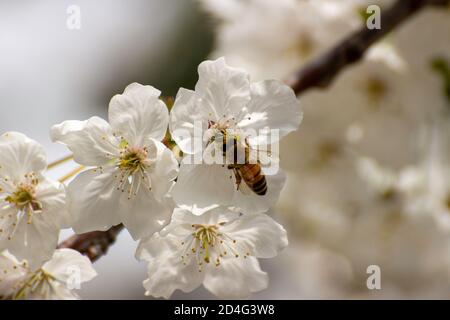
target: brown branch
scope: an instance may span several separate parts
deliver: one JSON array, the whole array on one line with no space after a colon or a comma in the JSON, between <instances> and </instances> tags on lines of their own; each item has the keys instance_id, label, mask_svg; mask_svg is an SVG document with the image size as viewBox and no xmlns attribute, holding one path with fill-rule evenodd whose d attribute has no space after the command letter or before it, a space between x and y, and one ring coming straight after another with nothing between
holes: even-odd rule
<instances>
[{"instance_id":1,"label":"brown branch","mask_svg":"<svg viewBox=\"0 0 450 320\"><path fill-rule=\"evenodd\" d=\"M288 82L297 95L311 88L316 87L323 88L327 87L340 71L347 66L356 62L362 58L365 52L369 47L417 12L427 6L442 6L449 5L450 0L397 0L389 9L385 10L381 13L381 29L375 29L371 30L364 26L360 30L355 32L346 38L333 48L319 56L299 70Z\"/></svg>"},{"instance_id":2,"label":"brown branch","mask_svg":"<svg viewBox=\"0 0 450 320\"><path fill-rule=\"evenodd\" d=\"M58 245L58 248L70 248L76 250L85 255L93 262L94 262L102 256L106 254L109 248L115 241L118 235L122 230L124 228L122 224L115 226L106 231L95 231L77 235L74 235Z\"/></svg>"}]
</instances>

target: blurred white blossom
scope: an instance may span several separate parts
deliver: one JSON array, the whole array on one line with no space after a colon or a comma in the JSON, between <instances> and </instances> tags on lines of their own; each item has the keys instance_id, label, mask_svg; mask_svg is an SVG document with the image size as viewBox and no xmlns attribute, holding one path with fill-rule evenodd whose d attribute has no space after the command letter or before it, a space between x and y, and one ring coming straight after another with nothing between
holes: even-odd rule
<instances>
[{"instance_id":1,"label":"blurred white blossom","mask_svg":"<svg viewBox=\"0 0 450 320\"><path fill-rule=\"evenodd\" d=\"M225 56L231 65L245 68L257 79L273 78L281 79L286 78L300 66L318 53L330 47L354 28L354 20L359 21L358 12L347 10L346 1L338 1L342 4L334 3L332 1L258 0L240 1L234 0L203 0L202 3L206 9L218 18L217 45L212 57Z\"/></svg>"}]
</instances>

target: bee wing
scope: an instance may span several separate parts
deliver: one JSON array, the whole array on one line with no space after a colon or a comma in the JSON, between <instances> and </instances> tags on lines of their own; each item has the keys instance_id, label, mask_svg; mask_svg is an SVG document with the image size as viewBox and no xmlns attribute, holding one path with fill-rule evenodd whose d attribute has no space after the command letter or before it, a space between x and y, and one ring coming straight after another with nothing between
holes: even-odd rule
<instances>
[{"instance_id":1,"label":"bee wing","mask_svg":"<svg viewBox=\"0 0 450 320\"><path fill-rule=\"evenodd\" d=\"M270 148L258 146L256 147L249 147L250 150L249 155L249 163L258 163L263 167L279 167L279 155L278 150L273 149L269 147Z\"/></svg>"}]
</instances>

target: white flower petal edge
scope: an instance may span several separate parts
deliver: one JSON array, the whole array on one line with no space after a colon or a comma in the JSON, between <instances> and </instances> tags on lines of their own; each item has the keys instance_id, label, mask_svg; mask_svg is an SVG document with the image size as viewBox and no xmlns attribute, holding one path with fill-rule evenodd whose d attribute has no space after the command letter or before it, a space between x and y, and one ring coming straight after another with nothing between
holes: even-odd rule
<instances>
[{"instance_id":1,"label":"white flower petal edge","mask_svg":"<svg viewBox=\"0 0 450 320\"><path fill-rule=\"evenodd\" d=\"M78 281L81 283L88 282L97 276L97 273L93 267L89 259L75 250L69 249L57 249L54 254L51 260L45 263L42 268L46 273L52 275L52 277L63 283L68 283L71 281Z\"/></svg>"},{"instance_id":2,"label":"white flower petal edge","mask_svg":"<svg viewBox=\"0 0 450 320\"><path fill-rule=\"evenodd\" d=\"M60 229L68 227L70 222L70 218L65 205L65 189L60 183L50 180L43 176L43 172L46 168L46 156L42 146L35 141L28 138L23 134L15 132L7 132L0 137L0 250L7 249L19 259L27 259L31 266L37 266L51 257L56 246Z\"/></svg>"},{"instance_id":3,"label":"white flower petal edge","mask_svg":"<svg viewBox=\"0 0 450 320\"><path fill-rule=\"evenodd\" d=\"M284 187L286 180L286 174L280 169L276 174L270 175L265 175L268 191L265 195L257 195L250 190L244 183L241 183L241 190L234 189L233 200L232 199L233 206L237 207L243 212L248 214L257 213L262 213L275 206L279 198L281 192ZM235 179L233 176L233 180L235 183ZM264 173L264 168L262 170Z\"/></svg>"},{"instance_id":4,"label":"white flower petal edge","mask_svg":"<svg viewBox=\"0 0 450 320\"><path fill-rule=\"evenodd\" d=\"M195 215L188 210L175 208L171 223L160 232L141 240L136 253L137 259L148 261L148 273L149 277L144 283L147 295L169 298L177 288L185 292L190 292L202 284L214 294L220 298L247 298L251 293L265 289L268 284L267 274L261 270L257 258L273 258L288 244L286 232L283 227L265 214L252 215L244 215L221 206L209 210L200 215Z\"/></svg>"},{"instance_id":5,"label":"white flower petal edge","mask_svg":"<svg viewBox=\"0 0 450 320\"><path fill-rule=\"evenodd\" d=\"M205 275L204 284L205 288L207 289L216 296L225 299L247 298L251 293L261 291L267 288L269 279L267 273L262 271L257 258L253 257L250 257L244 260L225 260L221 269L211 269L211 271Z\"/></svg>"},{"instance_id":6,"label":"white flower petal edge","mask_svg":"<svg viewBox=\"0 0 450 320\"><path fill-rule=\"evenodd\" d=\"M109 120L112 127L116 133L122 136L128 141L138 145L145 145L147 140L151 138L161 141L164 137L166 133L169 120L169 112L164 102L159 99L161 92L151 86L146 86L136 83L132 83L126 87L123 93L114 96L111 100L109 107Z\"/></svg>"},{"instance_id":7,"label":"white flower petal edge","mask_svg":"<svg viewBox=\"0 0 450 320\"><path fill-rule=\"evenodd\" d=\"M222 128L255 131L249 138L250 143L255 144L266 143L271 129L278 130L280 139L291 132L297 130L303 118L303 113L298 99L292 89L280 81L276 80L267 80L250 84L248 74L240 69L233 68L227 65L224 58L220 58L214 61L206 61L199 65L199 79L194 91L181 88L178 93L170 117L170 129L172 136L183 152L191 154L198 150L194 149L193 139L194 135L193 129L195 121L201 121L203 131L211 121ZM278 141L276 136L269 142L274 143ZM191 132L190 137L180 134Z\"/></svg>"},{"instance_id":8,"label":"white flower petal edge","mask_svg":"<svg viewBox=\"0 0 450 320\"><path fill-rule=\"evenodd\" d=\"M19 284L23 281L27 274L27 264L24 262L20 262L6 250L1 252L0 253L0 300L11 298L19 288Z\"/></svg>"},{"instance_id":9,"label":"white flower petal edge","mask_svg":"<svg viewBox=\"0 0 450 320\"><path fill-rule=\"evenodd\" d=\"M243 112L242 120L238 123L238 127L244 129L249 128L258 132L258 136L248 138L251 145L274 143L291 132L297 130L303 118L303 113L298 100L292 89L281 82L276 80L268 80L251 84L251 100ZM270 129L279 130L278 137L270 137Z\"/></svg>"},{"instance_id":10,"label":"white flower petal edge","mask_svg":"<svg viewBox=\"0 0 450 320\"><path fill-rule=\"evenodd\" d=\"M45 263L39 268L31 268L25 260L19 261L7 251L3 251L0 255L0 265L2 272L0 275L0 298L10 299L49 300L62 299L69 300L78 299L78 295L72 290L80 289L82 283L92 280L97 274L88 258L82 255L77 251L70 249L57 249L50 260Z\"/></svg>"},{"instance_id":11,"label":"white flower petal edge","mask_svg":"<svg viewBox=\"0 0 450 320\"><path fill-rule=\"evenodd\" d=\"M31 172L39 173L44 171L47 166L47 159L44 148L40 144L21 133L17 132L6 132L0 136L0 146L3 150L0 154L0 163L2 171L8 174L7 178L16 180L17 181L22 179L24 174Z\"/></svg>"},{"instance_id":12,"label":"white flower petal edge","mask_svg":"<svg viewBox=\"0 0 450 320\"><path fill-rule=\"evenodd\" d=\"M112 129L108 122L98 117L93 117L85 121L81 121L71 120L62 122L61 124L55 125L51 128L50 135L53 142L60 142L66 145L72 151L75 161L81 165L90 166L98 166L107 164L113 157L120 156L117 147L119 142L117 137L115 137Z\"/></svg>"},{"instance_id":13,"label":"white flower petal edge","mask_svg":"<svg viewBox=\"0 0 450 320\"><path fill-rule=\"evenodd\" d=\"M187 160L182 162L179 178L173 192L176 205L193 205L204 207L212 204L235 205L249 212L265 212L276 202L283 183L280 175L271 180L278 181L265 189L261 186L259 194L265 197L258 197L254 191L244 192L245 183L236 184L237 173L242 179L242 174L233 168L239 168L232 161L220 169L220 164L200 163L195 162L209 155L209 150L222 150L224 141L220 137L227 139L226 146L233 145L231 140L239 141L240 148L254 153L261 149L274 151L269 147L283 137L298 128L302 120L303 115L299 102L292 89L278 80L269 80L250 84L248 73L228 66L222 57L214 61L205 61L199 67L199 80L194 91L180 89L171 112L170 129L173 138L184 153L188 154L184 159L194 160L195 165L187 164ZM277 158L267 163L279 162ZM251 205L241 205L250 200ZM273 157L266 153L266 160ZM250 192L253 196L247 197Z\"/></svg>"},{"instance_id":14,"label":"white flower petal edge","mask_svg":"<svg viewBox=\"0 0 450 320\"><path fill-rule=\"evenodd\" d=\"M248 73L241 69L231 67L227 65L224 58L220 58L214 61L204 61L198 66L199 79L195 87L195 92L199 99L198 104L199 108L204 110L201 114L208 115L213 120L219 121L225 115L234 114L239 113L242 108L250 101L250 82Z\"/></svg>"},{"instance_id":15,"label":"white flower petal edge","mask_svg":"<svg viewBox=\"0 0 450 320\"><path fill-rule=\"evenodd\" d=\"M273 207L276 203L285 184L286 176L284 172L280 169L275 175L265 175L268 190L271 191L263 195L257 195L242 182L238 191L235 187L236 181L234 174L229 170L221 165L198 165L181 163L178 180L173 189L172 194L178 205L195 206L201 208L205 208L213 204L226 206L231 204L239 208L245 213L262 213Z\"/></svg>"},{"instance_id":16,"label":"white flower petal edge","mask_svg":"<svg viewBox=\"0 0 450 320\"><path fill-rule=\"evenodd\" d=\"M108 168L99 174L97 169L90 169L79 174L69 185L67 189L67 203L69 211L76 217L72 226L76 233L82 233L97 230L104 231L115 225L120 224L121 221L118 210L122 192L118 197L117 188L117 184L114 177L115 173L113 169Z\"/></svg>"},{"instance_id":17,"label":"white flower petal edge","mask_svg":"<svg viewBox=\"0 0 450 320\"><path fill-rule=\"evenodd\" d=\"M180 88L177 94L170 116L169 127L172 137L182 151L188 154L193 154L202 151L202 137L196 137L196 133L194 128L196 123L201 123L202 127L200 128L203 132L207 129L207 125L203 120L204 116L200 113L205 111L197 107L198 98L195 92L184 88Z\"/></svg>"},{"instance_id":18,"label":"white flower petal edge","mask_svg":"<svg viewBox=\"0 0 450 320\"><path fill-rule=\"evenodd\" d=\"M124 223L133 238L138 239L160 230L169 220L174 206L168 195L178 173L178 163L172 152L160 142L166 134L169 118L167 107L159 98L161 92L152 87L133 83L126 88L123 94L114 96L109 107L110 124L103 120L95 117L83 122L79 121L67 121L52 128L51 133L52 139L67 145L74 154L75 160L83 165L96 167L80 174L70 183L67 191L69 210L75 218L73 227L77 234L97 230L105 230L114 225Z\"/></svg>"},{"instance_id":19,"label":"white flower petal edge","mask_svg":"<svg viewBox=\"0 0 450 320\"><path fill-rule=\"evenodd\" d=\"M191 206L195 205L202 208L210 206L212 204L226 205L232 203L234 191L232 183L230 183L230 170L220 165L205 165L185 164L182 162L177 182L174 187L172 193L175 201L179 204Z\"/></svg>"}]
</instances>

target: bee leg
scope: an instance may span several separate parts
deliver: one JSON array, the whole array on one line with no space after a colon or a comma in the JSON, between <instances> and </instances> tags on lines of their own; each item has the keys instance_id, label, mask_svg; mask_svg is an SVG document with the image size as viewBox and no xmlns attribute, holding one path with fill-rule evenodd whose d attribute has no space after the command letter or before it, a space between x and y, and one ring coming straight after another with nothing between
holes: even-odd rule
<instances>
[{"instance_id":1,"label":"bee leg","mask_svg":"<svg viewBox=\"0 0 450 320\"><path fill-rule=\"evenodd\" d=\"M242 178L239 173L235 168L234 171L234 172L236 180L236 190L239 190L240 184L241 186Z\"/></svg>"},{"instance_id":2,"label":"bee leg","mask_svg":"<svg viewBox=\"0 0 450 320\"><path fill-rule=\"evenodd\" d=\"M228 169L233 171L236 181L236 190L239 190L240 185L242 181L242 178L237 169L235 165L228 165Z\"/></svg>"}]
</instances>

